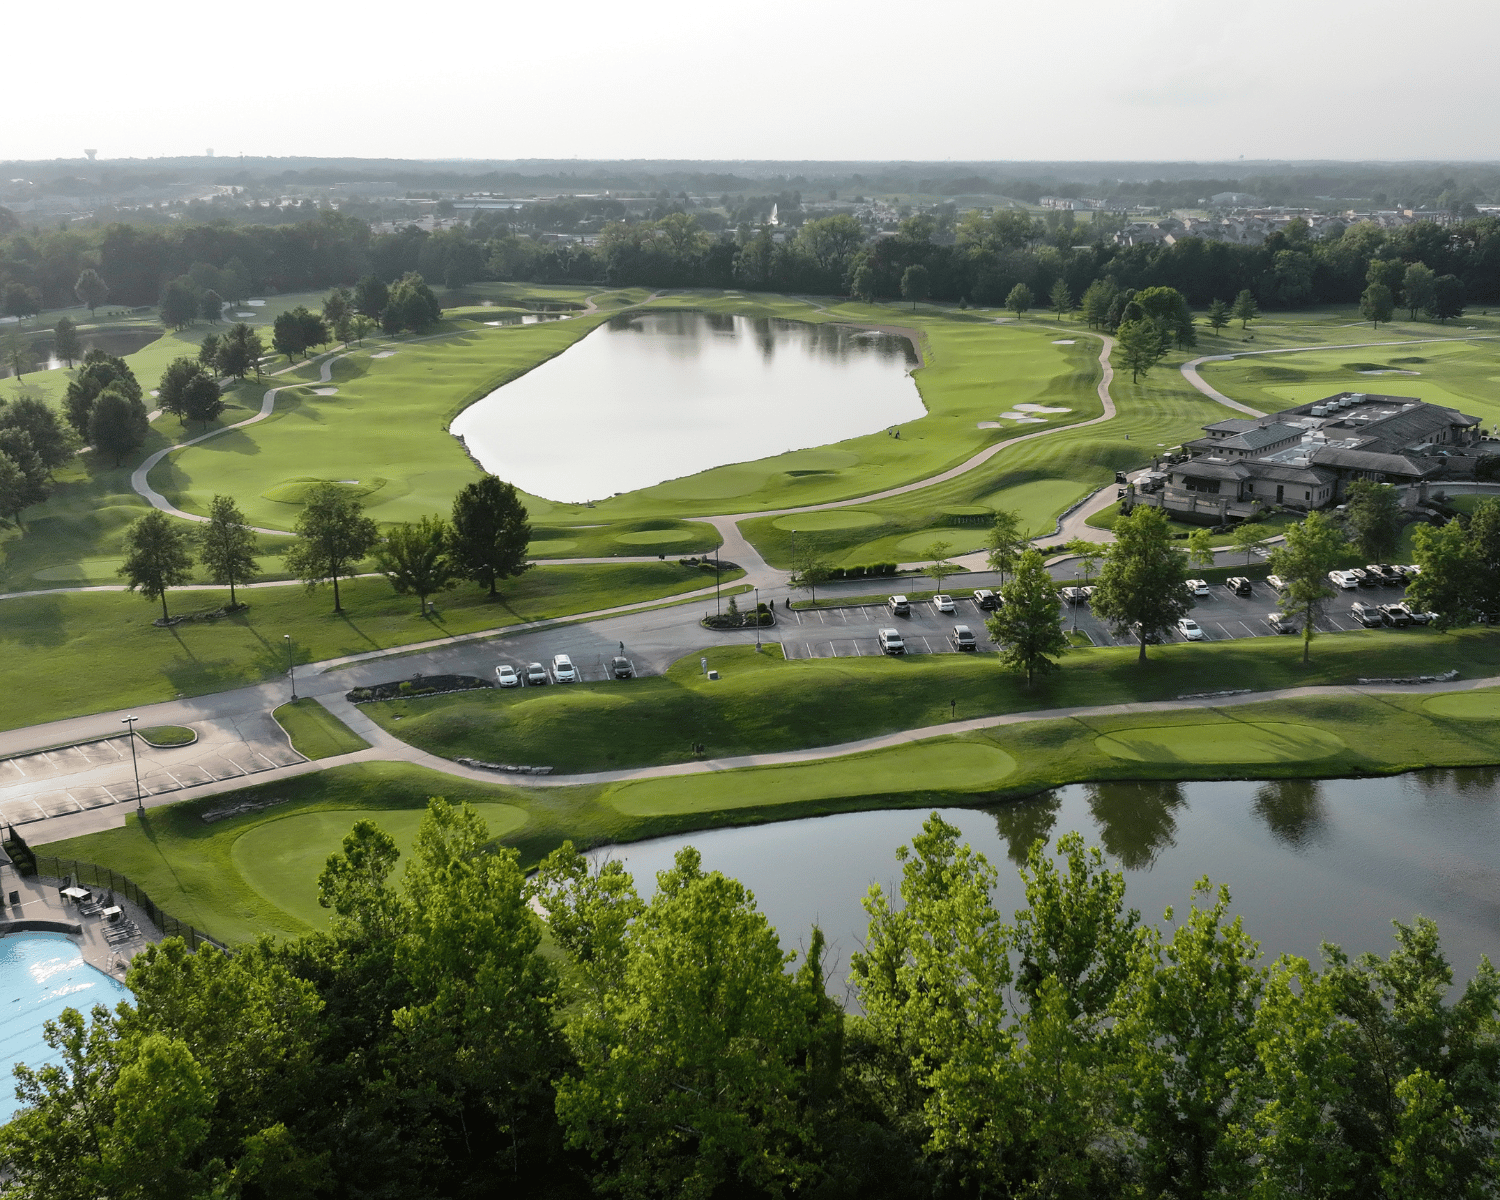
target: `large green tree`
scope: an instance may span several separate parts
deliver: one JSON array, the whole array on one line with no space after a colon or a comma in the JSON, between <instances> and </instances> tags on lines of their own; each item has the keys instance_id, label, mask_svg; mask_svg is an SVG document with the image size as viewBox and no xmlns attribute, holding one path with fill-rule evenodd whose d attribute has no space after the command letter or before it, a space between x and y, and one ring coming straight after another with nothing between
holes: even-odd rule
<instances>
[{"instance_id":1,"label":"large green tree","mask_svg":"<svg viewBox=\"0 0 1500 1200\"><path fill-rule=\"evenodd\" d=\"M253 580L259 570L254 532L246 525L244 516L230 495L215 495L211 501L209 519L201 528L199 537L200 559L213 582L230 587L230 608L237 607L235 588Z\"/></svg>"},{"instance_id":2,"label":"large green tree","mask_svg":"<svg viewBox=\"0 0 1500 1200\"><path fill-rule=\"evenodd\" d=\"M28 438L31 448L48 473L66 464L76 452L76 443L50 406L35 396L24 396L0 407L0 430L13 429L24 431Z\"/></svg>"},{"instance_id":3,"label":"large green tree","mask_svg":"<svg viewBox=\"0 0 1500 1200\"><path fill-rule=\"evenodd\" d=\"M117 573L127 580L128 590L138 591L149 600L161 600L163 622L169 619L166 596L168 588L189 582L194 560L189 548L191 543L187 530L163 512L152 509L133 523L126 531L123 546L125 558Z\"/></svg>"},{"instance_id":4,"label":"large green tree","mask_svg":"<svg viewBox=\"0 0 1500 1200\"><path fill-rule=\"evenodd\" d=\"M517 576L528 569L527 552L532 533L527 511L514 486L493 476L487 476L462 488L453 503L450 542L450 556L458 571L466 578L487 588L491 597L497 595L497 581Z\"/></svg>"},{"instance_id":5,"label":"large green tree","mask_svg":"<svg viewBox=\"0 0 1500 1200\"><path fill-rule=\"evenodd\" d=\"M1090 602L1094 613L1111 625L1118 637L1130 632L1139 639L1139 660L1145 662L1148 636L1164 634L1193 607L1185 585L1188 567L1187 557L1173 546L1166 514L1155 506L1138 506L1115 524L1116 540L1110 546Z\"/></svg>"},{"instance_id":6,"label":"large green tree","mask_svg":"<svg viewBox=\"0 0 1500 1200\"><path fill-rule=\"evenodd\" d=\"M421 615L427 614L429 596L452 587L456 581L456 572L449 554L450 530L447 522L436 516L427 516L414 523L402 523L389 528L376 549L376 564L399 595L413 594L418 595Z\"/></svg>"},{"instance_id":7,"label":"large green tree","mask_svg":"<svg viewBox=\"0 0 1500 1200\"><path fill-rule=\"evenodd\" d=\"M143 395L141 387L133 372L122 359L96 349L88 351L75 378L68 383L63 402L64 415L68 423L80 437L87 437L93 405L102 391L113 384L125 396L140 401Z\"/></svg>"},{"instance_id":8,"label":"large green tree","mask_svg":"<svg viewBox=\"0 0 1500 1200\"><path fill-rule=\"evenodd\" d=\"M1395 486L1358 478L1350 483L1346 492L1346 519L1351 535L1367 562L1379 563L1388 561L1396 549L1402 523L1399 497Z\"/></svg>"},{"instance_id":9,"label":"large green tree","mask_svg":"<svg viewBox=\"0 0 1500 1200\"><path fill-rule=\"evenodd\" d=\"M901 278L900 288L903 298L910 300L914 310L918 302L926 299L930 293L930 279L928 268L922 264L914 264L906 268Z\"/></svg>"},{"instance_id":10,"label":"large green tree","mask_svg":"<svg viewBox=\"0 0 1500 1200\"><path fill-rule=\"evenodd\" d=\"M618 987L604 993L601 1003L585 991L566 1027L579 1068L557 1084L557 1110L571 1145L588 1150L600 1165L597 1183L626 1197L711 1197L727 1186L751 1187L763 1195L795 1190L810 1174L807 1152L813 1131L806 1104L823 1046L836 1041L838 1018L824 998L820 938L815 936L808 959L795 975L785 970L792 960L744 887L716 872L704 873L696 849L680 850L673 868L658 875L656 895L618 934Z\"/></svg>"},{"instance_id":11,"label":"large green tree","mask_svg":"<svg viewBox=\"0 0 1500 1200\"><path fill-rule=\"evenodd\" d=\"M1018 319L1033 306L1034 300L1034 295L1031 289L1025 283L1016 283L1005 298L1004 306L1015 314Z\"/></svg>"},{"instance_id":12,"label":"large green tree","mask_svg":"<svg viewBox=\"0 0 1500 1200\"><path fill-rule=\"evenodd\" d=\"M117 382L105 387L93 402L87 420L87 439L95 451L112 459L116 466L121 465L125 458L142 447L150 431L149 419L143 402L137 397L130 395L125 386Z\"/></svg>"},{"instance_id":13,"label":"large green tree","mask_svg":"<svg viewBox=\"0 0 1500 1200\"><path fill-rule=\"evenodd\" d=\"M1021 527L1019 511L1001 509L995 511L990 528L986 534L984 545L987 552L987 564L991 570L999 574L1003 582L1006 575L1013 571L1020 557L1030 544L1030 536Z\"/></svg>"},{"instance_id":14,"label":"large green tree","mask_svg":"<svg viewBox=\"0 0 1500 1200\"><path fill-rule=\"evenodd\" d=\"M285 556L286 567L305 583L309 591L322 584L331 582L334 594L334 613L342 612L339 585L340 578L349 575L377 543L379 535L375 522L366 516L356 496L338 483L325 482L312 487L294 527L298 539Z\"/></svg>"},{"instance_id":15,"label":"large green tree","mask_svg":"<svg viewBox=\"0 0 1500 1200\"><path fill-rule=\"evenodd\" d=\"M1001 588L1002 604L986 623L992 638L1000 645L1001 662L1025 675L1028 688L1032 686L1037 675L1049 673L1056 668L1058 658L1069 650L1069 642L1061 624L1061 600L1058 586L1047 571L1043 554L1030 548L1021 555L1012 580Z\"/></svg>"},{"instance_id":16,"label":"large green tree","mask_svg":"<svg viewBox=\"0 0 1500 1200\"><path fill-rule=\"evenodd\" d=\"M1259 315L1259 311L1255 296L1249 289L1242 289L1236 296L1231 313L1233 319L1242 320L1242 330L1247 329L1248 323Z\"/></svg>"},{"instance_id":17,"label":"large green tree","mask_svg":"<svg viewBox=\"0 0 1500 1200\"><path fill-rule=\"evenodd\" d=\"M1217 336L1222 328L1227 326L1232 318L1230 306L1220 299L1214 298L1207 309L1206 319L1213 333Z\"/></svg>"},{"instance_id":18,"label":"large green tree","mask_svg":"<svg viewBox=\"0 0 1500 1200\"><path fill-rule=\"evenodd\" d=\"M1436 274L1425 263L1417 262L1408 265L1404 273L1402 283L1402 291L1404 298L1404 305L1409 311L1409 319L1415 320L1419 311L1423 311L1431 305L1435 292L1433 284Z\"/></svg>"},{"instance_id":19,"label":"large green tree","mask_svg":"<svg viewBox=\"0 0 1500 1200\"><path fill-rule=\"evenodd\" d=\"M82 342L78 334L76 325L68 317L61 317L54 328L53 347L53 355L66 363L69 370L73 367L75 359L80 358L83 353Z\"/></svg>"},{"instance_id":20,"label":"large green tree","mask_svg":"<svg viewBox=\"0 0 1500 1200\"><path fill-rule=\"evenodd\" d=\"M109 294L109 287L94 268L85 268L79 275L74 287L75 297L88 309L92 318L96 309L107 301Z\"/></svg>"},{"instance_id":21,"label":"large green tree","mask_svg":"<svg viewBox=\"0 0 1500 1200\"><path fill-rule=\"evenodd\" d=\"M1270 561L1271 573L1278 575L1283 581L1279 602L1280 612L1300 623L1304 645L1304 664L1310 660L1310 643L1316 635L1316 622L1321 616L1327 601L1338 594L1327 576L1347 550L1347 543L1340 530L1321 513L1313 510L1303 521L1285 530L1285 545L1273 549Z\"/></svg>"},{"instance_id":22,"label":"large green tree","mask_svg":"<svg viewBox=\"0 0 1500 1200\"><path fill-rule=\"evenodd\" d=\"M223 412L225 405L214 375L198 360L180 356L170 363L160 379L158 389L158 401L163 411L177 416L184 425L191 419L205 425Z\"/></svg>"},{"instance_id":23,"label":"large green tree","mask_svg":"<svg viewBox=\"0 0 1500 1200\"><path fill-rule=\"evenodd\" d=\"M1136 382L1159 362L1167 347L1161 329L1151 318L1143 317L1137 320L1122 320L1116 334L1123 367L1128 368L1132 375L1132 382Z\"/></svg>"},{"instance_id":24,"label":"large green tree","mask_svg":"<svg viewBox=\"0 0 1500 1200\"><path fill-rule=\"evenodd\" d=\"M1382 283L1371 283L1363 292L1360 299L1360 311L1363 318L1370 321L1373 329L1381 323L1390 321L1394 310L1394 300L1392 290Z\"/></svg>"}]
</instances>

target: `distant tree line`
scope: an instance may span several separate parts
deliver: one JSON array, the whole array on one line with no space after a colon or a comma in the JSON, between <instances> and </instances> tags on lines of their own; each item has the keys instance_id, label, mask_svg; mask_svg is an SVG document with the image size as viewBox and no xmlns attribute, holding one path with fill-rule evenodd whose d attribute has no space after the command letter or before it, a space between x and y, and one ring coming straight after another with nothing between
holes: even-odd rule
<instances>
[{"instance_id":1,"label":"distant tree line","mask_svg":"<svg viewBox=\"0 0 1500 1200\"><path fill-rule=\"evenodd\" d=\"M16 317L71 304L160 305L169 325L217 319L224 306L254 295L352 286L368 275L389 286L415 271L432 283L455 288L486 279L771 290L898 299L909 268L922 267L929 298L1002 307L1019 287L1045 300L1061 283L1076 302L1094 282L1109 279L1119 290L1173 287L1197 310L1247 292L1264 309L1287 309L1315 303L1358 303L1372 284L1390 289L1392 306L1416 314L1500 302L1500 220L1486 216L1448 227L1422 222L1388 231L1366 221L1314 241L1300 220L1271 235L1262 246L1241 246L1186 237L1171 244L1117 246L1068 214L1049 223L1018 209L918 214L871 241L853 216L838 215L772 228L763 224L762 204L722 229L719 214L681 212L663 203L659 219L605 222L594 246L537 236L531 226L484 215L474 223L431 234L412 226L377 237L363 221L326 209L299 223L271 226L185 225L160 228L115 223L101 229L0 234L0 306Z\"/></svg>"},{"instance_id":2,"label":"distant tree line","mask_svg":"<svg viewBox=\"0 0 1500 1200\"><path fill-rule=\"evenodd\" d=\"M45 1032L57 1064L16 1069L21 1112L0 1130L7 1197L446 1198L472 1196L903 1200L972 1197L1328 1197L1445 1200L1493 1195L1500 1110L1500 978L1486 959L1452 997L1453 974L1430 919L1399 926L1388 958L1324 947L1321 967L1288 955L1267 963L1222 889L1205 879L1157 926L1127 905L1124 873L1070 832L1050 852L1018 826L1009 835L1025 889L1024 907L1005 915L992 899L998 870L935 813L902 851L900 887L869 889L867 934L850 963L855 1014L830 997L823 934L814 927L803 954L786 953L751 893L683 848L645 900L619 860L588 861L565 842L530 880L473 809L431 800L404 872L395 841L368 818L357 821L317 880L330 930L280 942L265 937L230 954L172 939L141 951L128 972L133 1001L85 1015L69 1008ZM1299 780L1266 784L1268 805L1296 803Z\"/></svg>"}]
</instances>

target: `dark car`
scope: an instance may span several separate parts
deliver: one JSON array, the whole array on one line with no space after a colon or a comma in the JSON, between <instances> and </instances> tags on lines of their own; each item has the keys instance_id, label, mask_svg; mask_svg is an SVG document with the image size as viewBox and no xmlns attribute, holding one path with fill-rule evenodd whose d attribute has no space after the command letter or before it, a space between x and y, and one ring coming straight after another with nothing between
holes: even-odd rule
<instances>
[{"instance_id":1,"label":"dark car","mask_svg":"<svg viewBox=\"0 0 1500 1200\"><path fill-rule=\"evenodd\" d=\"M1295 620L1289 618L1285 615L1278 612L1271 612L1266 617L1267 623L1276 634L1293 634L1298 632L1298 626Z\"/></svg>"},{"instance_id":2,"label":"dark car","mask_svg":"<svg viewBox=\"0 0 1500 1200\"><path fill-rule=\"evenodd\" d=\"M1411 611L1404 603L1392 603L1379 606L1386 624L1397 627L1404 627L1413 624L1413 615Z\"/></svg>"},{"instance_id":3,"label":"dark car","mask_svg":"<svg viewBox=\"0 0 1500 1200\"><path fill-rule=\"evenodd\" d=\"M1372 576L1368 570L1356 567L1348 569L1346 573L1354 577L1359 588L1373 588L1379 585L1379 580L1376 576Z\"/></svg>"},{"instance_id":4,"label":"dark car","mask_svg":"<svg viewBox=\"0 0 1500 1200\"><path fill-rule=\"evenodd\" d=\"M951 640L956 650L963 652L972 652L977 650L977 640L973 631L966 625L954 625Z\"/></svg>"},{"instance_id":5,"label":"dark car","mask_svg":"<svg viewBox=\"0 0 1500 1200\"><path fill-rule=\"evenodd\" d=\"M978 608L985 610L993 610L999 607L1001 600L996 592L986 589L977 589L973 594L973 599Z\"/></svg>"},{"instance_id":6,"label":"dark car","mask_svg":"<svg viewBox=\"0 0 1500 1200\"><path fill-rule=\"evenodd\" d=\"M1252 595L1252 587L1250 579L1243 577L1231 577L1226 581L1224 586L1238 596L1247 597Z\"/></svg>"},{"instance_id":7,"label":"dark car","mask_svg":"<svg viewBox=\"0 0 1500 1200\"><path fill-rule=\"evenodd\" d=\"M1405 580L1393 565L1375 564L1365 568L1382 586L1402 586Z\"/></svg>"},{"instance_id":8,"label":"dark car","mask_svg":"<svg viewBox=\"0 0 1500 1200\"><path fill-rule=\"evenodd\" d=\"M540 661L527 664L523 672L526 686L540 686L549 683L549 677L546 669Z\"/></svg>"},{"instance_id":9,"label":"dark car","mask_svg":"<svg viewBox=\"0 0 1500 1200\"><path fill-rule=\"evenodd\" d=\"M625 679L632 678L634 674L633 666L628 658L621 656L615 656L610 661L609 666L610 674L616 679Z\"/></svg>"},{"instance_id":10,"label":"dark car","mask_svg":"<svg viewBox=\"0 0 1500 1200\"><path fill-rule=\"evenodd\" d=\"M1356 602L1350 609L1351 616L1362 625L1368 628L1375 627L1382 627L1385 623L1385 617L1379 606Z\"/></svg>"}]
</instances>

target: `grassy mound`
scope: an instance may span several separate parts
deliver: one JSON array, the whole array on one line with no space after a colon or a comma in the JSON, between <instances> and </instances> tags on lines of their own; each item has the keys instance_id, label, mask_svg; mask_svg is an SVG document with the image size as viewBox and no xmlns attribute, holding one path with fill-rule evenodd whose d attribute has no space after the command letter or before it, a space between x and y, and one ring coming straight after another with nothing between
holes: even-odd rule
<instances>
[{"instance_id":1,"label":"grassy mound","mask_svg":"<svg viewBox=\"0 0 1500 1200\"><path fill-rule=\"evenodd\" d=\"M421 808L391 809L338 809L295 813L252 826L231 842L230 861L248 886L265 901L314 928L326 927L331 914L317 903L316 881L329 856L341 850L342 841L357 820L370 819L392 836L403 855L409 855L425 809ZM528 816L521 808L499 803L479 803L474 806L496 838L513 832L525 824Z\"/></svg>"},{"instance_id":2,"label":"grassy mound","mask_svg":"<svg viewBox=\"0 0 1500 1200\"><path fill-rule=\"evenodd\" d=\"M864 755L801 764L752 768L739 771L630 782L613 787L603 798L627 815L647 817L810 802L820 800L917 791L987 791L1015 770L1016 762L1009 754L988 743L943 741L881 750Z\"/></svg>"},{"instance_id":3,"label":"grassy mound","mask_svg":"<svg viewBox=\"0 0 1500 1200\"><path fill-rule=\"evenodd\" d=\"M860 528L881 524L884 518L875 513L854 509L836 509L788 515L774 519L773 526L778 529L804 531L836 530Z\"/></svg>"},{"instance_id":4,"label":"grassy mound","mask_svg":"<svg viewBox=\"0 0 1500 1200\"><path fill-rule=\"evenodd\" d=\"M263 498L282 504L305 504L314 489L325 484L332 484L345 494L360 499L386 486L387 480L378 477L352 482L311 477L298 477L280 483L265 490L262 494Z\"/></svg>"},{"instance_id":5,"label":"grassy mound","mask_svg":"<svg viewBox=\"0 0 1500 1200\"><path fill-rule=\"evenodd\" d=\"M315 699L305 697L278 707L272 715L286 732L295 750L306 758L314 760L365 750L369 745Z\"/></svg>"},{"instance_id":6,"label":"grassy mound","mask_svg":"<svg viewBox=\"0 0 1500 1200\"><path fill-rule=\"evenodd\" d=\"M1500 719L1500 692L1492 691L1458 693L1435 696L1425 701L1425 709L1434 715L1464 720L1489 720Z\"/></svg>"},{"instance_id":7,"label":"grassy mound","mask_svg":"<svg viewBox=\"0 0 1500 1200\"><path fill-rule=\"evenodd\" d=\"M136 731L138 736L150 746L160 748L183 746L197 742L197 732L185 727L172 725L145 727Z\"/></svg>"},{"instance_id":8,"label":"grassy mound","mask_svg":"<svg viewBox=\"0 0 1500 1200\"><path fill-rule=\"evenodd\" d=\"M1155 763L1236 764L1300 762L1328 757L1348 748L1339 736L1304 724L1227 722L1221 725L1170 725L1124 730L1098 737L1096 745L1112 758Z\"/></svg>"}]
</instances>

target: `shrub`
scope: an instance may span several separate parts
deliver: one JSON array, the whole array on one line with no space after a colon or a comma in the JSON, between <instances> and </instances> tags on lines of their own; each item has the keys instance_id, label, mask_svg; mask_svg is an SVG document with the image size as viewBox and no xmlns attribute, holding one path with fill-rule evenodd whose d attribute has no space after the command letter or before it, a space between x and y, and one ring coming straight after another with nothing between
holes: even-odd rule
<instances>
[{"instance_id":1,"label":"shrub","mask_svg":"<svg viewBox=\"0 0 1500 1200\"><path fill-rule=\"evenodd\" d=\"M835 580L844 579L846 576L846 569L842 567L832 567L829 571L829 580Z\"/></svg>"}]
</instances>

